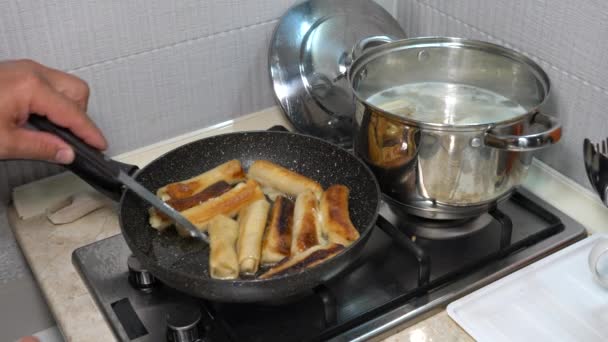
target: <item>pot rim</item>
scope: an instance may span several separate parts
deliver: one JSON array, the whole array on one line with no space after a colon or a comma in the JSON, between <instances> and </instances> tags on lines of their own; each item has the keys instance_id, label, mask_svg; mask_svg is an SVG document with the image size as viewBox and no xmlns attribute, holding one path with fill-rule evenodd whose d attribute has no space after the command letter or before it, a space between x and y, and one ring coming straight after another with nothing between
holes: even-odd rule
<instances>
[{"instance_id":1,"label":"pot rim","mask_svg":"<svg viewBox=\"0 0 608 342\"><path fill-rule=\"evenodd\" d=\"M387 43L367 49L354 60L347 72L348 83L356 100L362 103L383 115L408 125L425 129L447 131L484 131L499 126L507 126L523 120L527 117L534 115L545 102L549 96L551 87L550 80L547 74L535 61L521 53L503 46L479 40L454 37L428 36L402 39ZM465 48L481 50L499 55L514 60L530 67L533 73L542 84L544 92L542 101L528 111L512 118L491 123L457 125L451 124L431 123L410 119L390 113L364 100L353 87L353 76L357 74L360 69L375 59L394 52L414 48L423 48L426 47Z\"/></svg>"}]
</instances>

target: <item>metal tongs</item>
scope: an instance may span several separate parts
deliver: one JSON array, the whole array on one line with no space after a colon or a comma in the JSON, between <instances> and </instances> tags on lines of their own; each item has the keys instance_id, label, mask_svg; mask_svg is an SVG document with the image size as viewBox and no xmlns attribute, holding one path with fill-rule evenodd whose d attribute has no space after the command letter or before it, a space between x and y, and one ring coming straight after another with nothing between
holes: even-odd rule
<instances>
[{"instance_id":1,"label":"metal tongs","mask_svg":"<svg viewBox=\"0 0 608 342\"><path fill-rule=\"evenodd\" d=\"M608 206L608 139L601 141L601 151L600 148L600 144L596 142L595 147L589 139L584 139L584 144L583 148L585 168L591 184L600 197L605 206Z\"/></svg>"},{"instance_id":2,"label":"metal tongs","mask_svg":"<svg viewBox=\"0 0 608 342\"><path fill-rule=\"evenodd\" d=\"M178 226L186 230L191 237L202 240L209 244L208 236L196 228L193 224L177 211L168 205L140 184L123 170L110 162L110 158L91 147L68 130L54 124L45 117L34 114L31 114L27 122L38 129L58 136L73 147L77 158L81 159L89 167L93 168L105 177L118 182L144 200L171 219Z\"/></svg>"}]
</instances>

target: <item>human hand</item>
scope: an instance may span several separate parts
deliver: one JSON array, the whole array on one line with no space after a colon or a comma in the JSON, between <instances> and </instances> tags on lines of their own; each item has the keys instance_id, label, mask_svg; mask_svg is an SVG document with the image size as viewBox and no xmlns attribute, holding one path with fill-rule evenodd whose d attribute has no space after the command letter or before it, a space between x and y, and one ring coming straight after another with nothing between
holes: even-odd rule
<instances>
[{"instance_id":1,"label":"human hand","mask_svg":"<svg viewBox=\"0 0 608 342\"><path fill-rule=\"evenodd\" d=\"M0 159L33 159L44 160L64 164L70 164L74 158L74 150L60 138L52 134L25 128L30 113L36 113L46 117L55 124L70 130L77 136L93 147L103 150L107 148L107 142L100 131L86 114L89 92L88 84L75 76L50 68L29 60L0 62Z\"/></svg>"}]
</instances>

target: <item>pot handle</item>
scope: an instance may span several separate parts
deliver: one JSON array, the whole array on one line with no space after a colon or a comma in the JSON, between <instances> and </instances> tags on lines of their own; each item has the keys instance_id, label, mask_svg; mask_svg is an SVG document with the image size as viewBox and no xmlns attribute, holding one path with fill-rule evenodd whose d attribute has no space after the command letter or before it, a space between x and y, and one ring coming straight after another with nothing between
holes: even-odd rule
<instances>
[{"instance_id":1,"label":"pot handle","mask_svg":"<svg viewBox=\"0 0 608 342\"><path fill-rule=\"evenodd\" d=\"M70 131L51 122L46 117L31 113L28 119L28 123L39 130L53 134L61 138L74 149L75 156L74 160L70 165L62 165L85 181L97 190L111 199L118 201L122 195L123 185L115 177L121 170L130 175L134 174L138 170L137 166L114 161L102 153L88 145L84 141L77 137Z\"/></svg>"},{"instance_id":2,"label":"pot handle","mask_svg":"<svg viewBox=\"0 0 608 342\"><path fill-rule=\"evenodd\" d=\"M495 132L491 129L485 133L484 142L485 146L510 151L522 152L531 151L543 148L556 143L561 139L562 133L562 127L558 120L548 115L536 111L531 120L531 124L539 124L545 127L545 130L541 132L527 135L503 135Z\"/></svg>"},{"instance_id":3,"label":"pot handle","mask_svg":"<svg viewBox=\"0 0 608 342\"><path fill-rule=\"evenodd\" d=\"M360 56L366 50L383 44L390 43L397 40L388 36L381 35L376 36L372 36L364 38L357 43L353 48L350 55L351 61L353 61Z\"/></svg>"}]
</instances>

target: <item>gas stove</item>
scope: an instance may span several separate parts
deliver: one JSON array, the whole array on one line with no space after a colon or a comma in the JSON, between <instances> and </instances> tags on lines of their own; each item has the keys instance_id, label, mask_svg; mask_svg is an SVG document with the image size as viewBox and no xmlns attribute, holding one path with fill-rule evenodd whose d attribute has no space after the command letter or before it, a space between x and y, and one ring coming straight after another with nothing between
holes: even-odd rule
<instances>
[{"instance_id":1,"label":"gas stove","mask_svg":"<svg viewBox=\"0 0 608 342\"><path fill-rule=\"evenodd\" d=\"M490 212L471 220L438 223L400 215L384 204L377 224L361 258L341 274L322 286L284 302L257 304L236 304L216 303L190 297L163 285L138 264L120 234L77 249L73 254L73 261L117 338L123 341L277 341L365 340L381 338L434 314L456 299L585 237L584 227L528 191L521 189Z\"/></svg>"}]
</instances>

